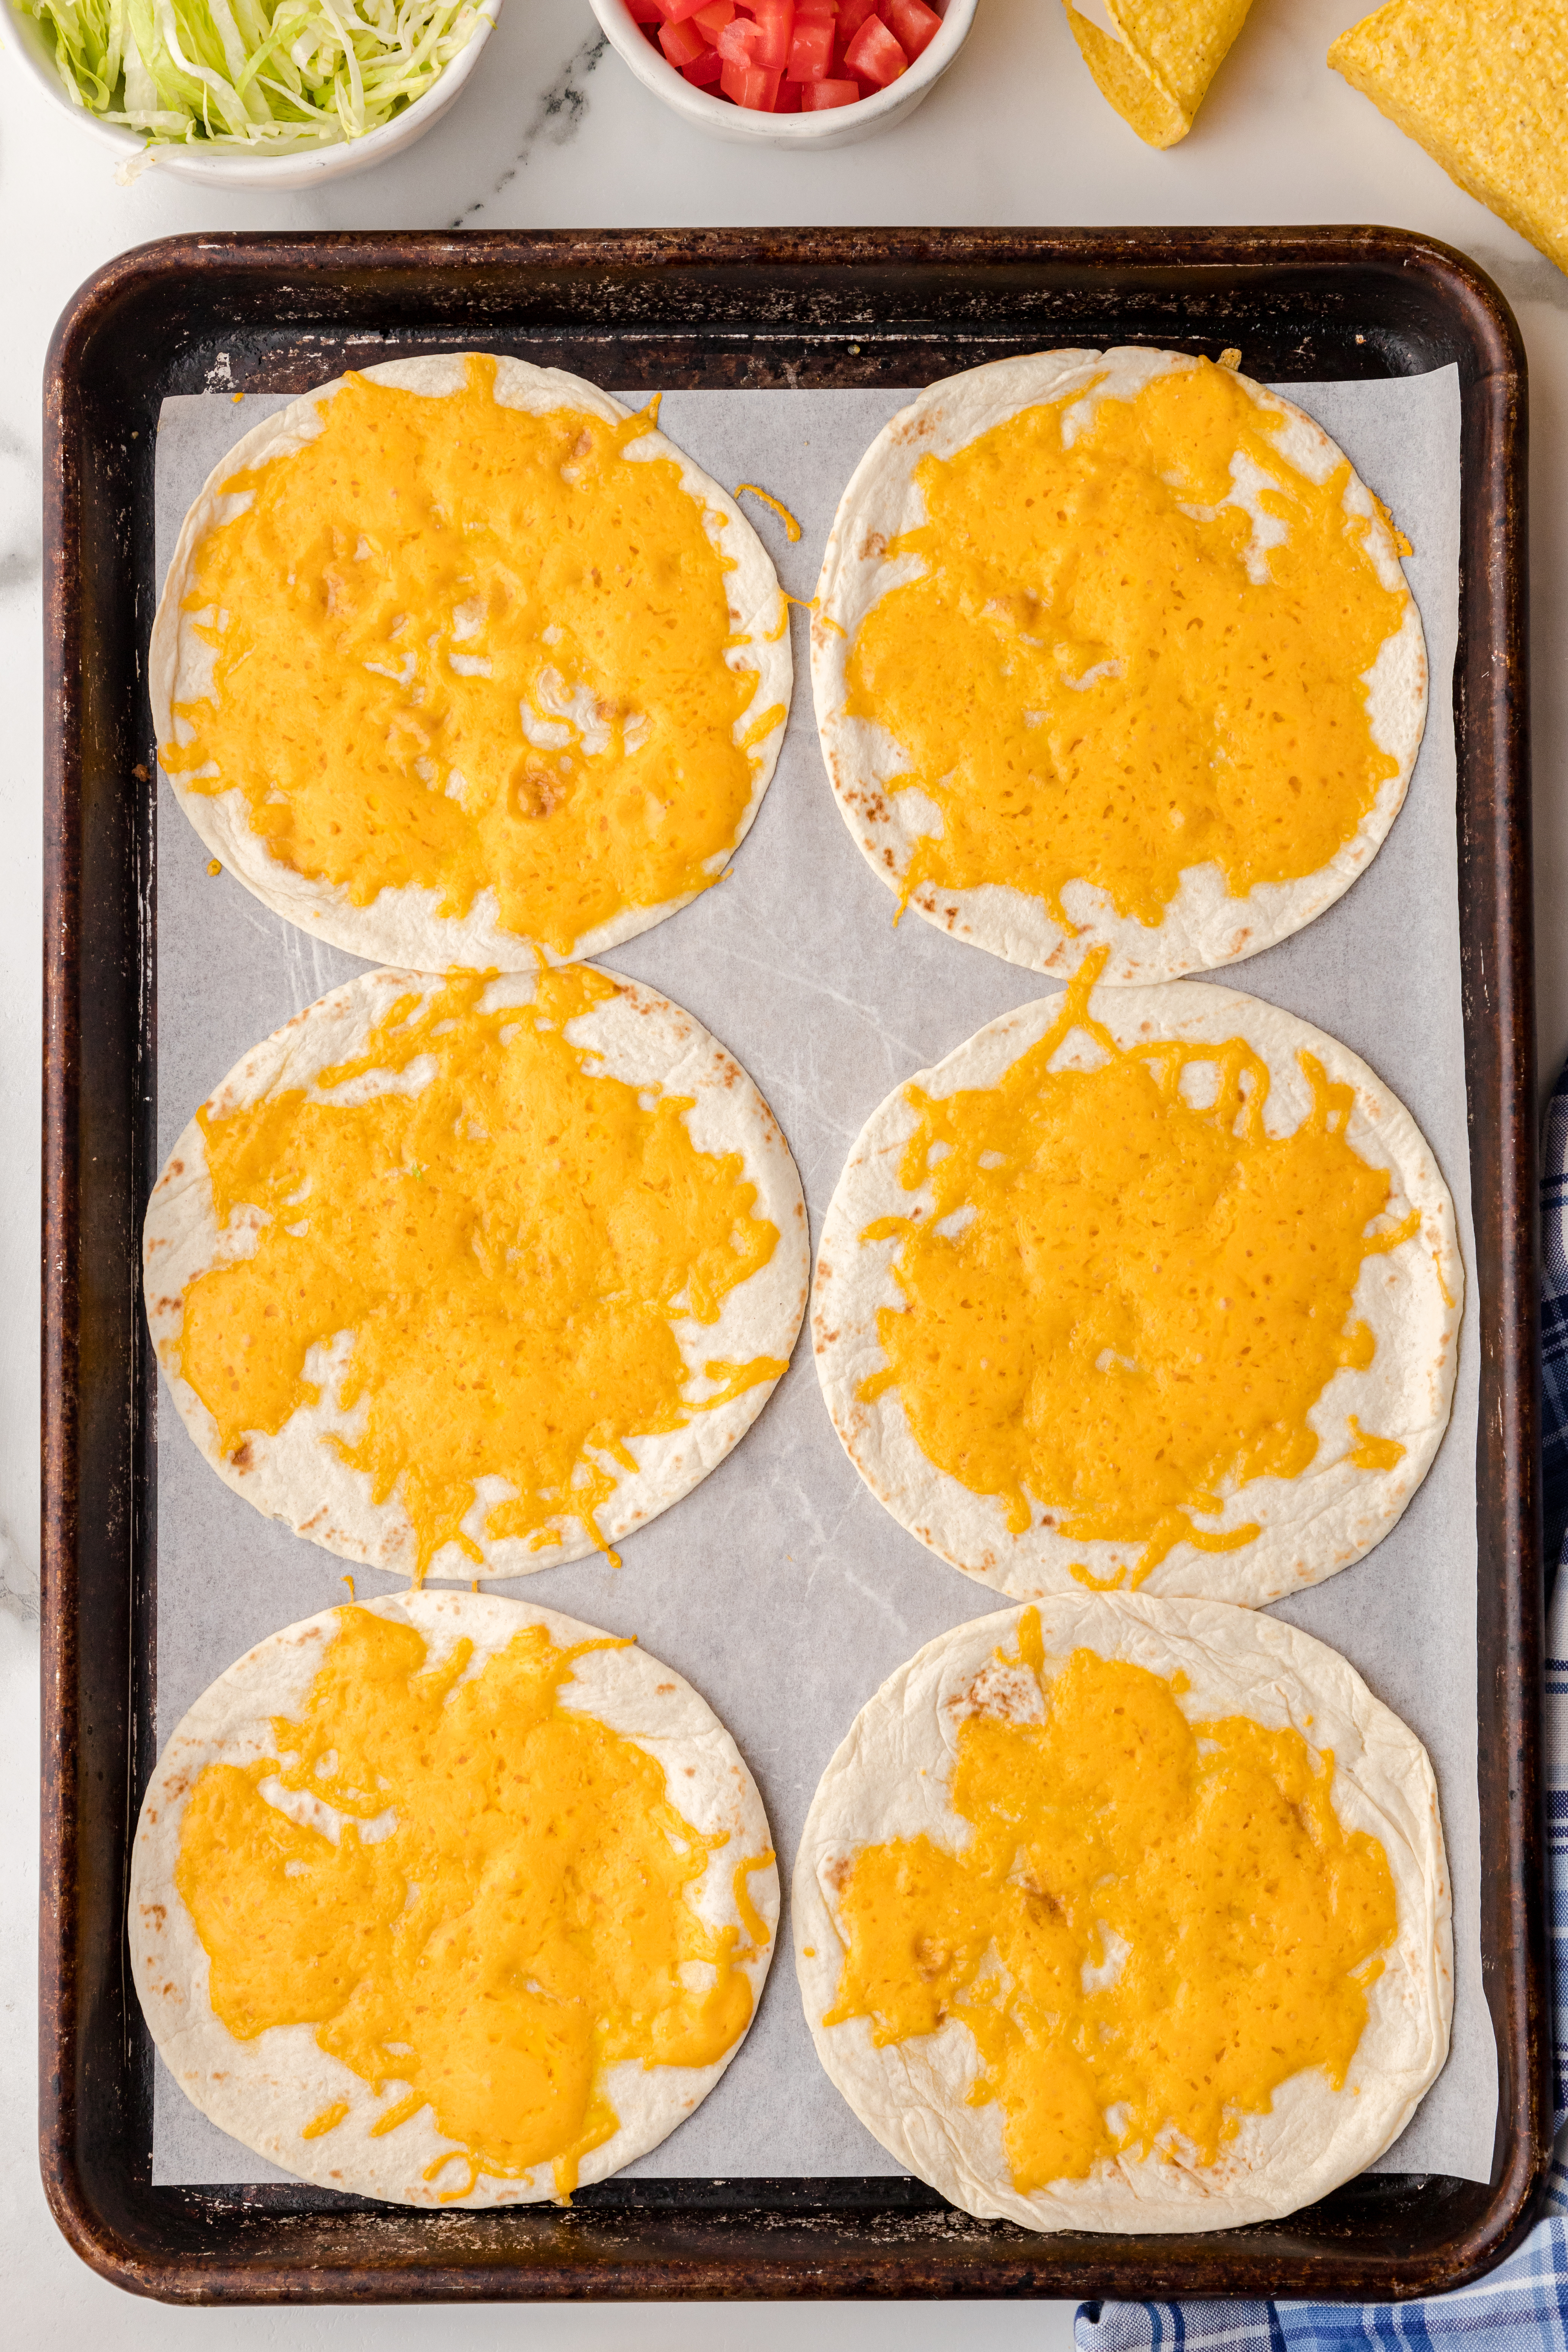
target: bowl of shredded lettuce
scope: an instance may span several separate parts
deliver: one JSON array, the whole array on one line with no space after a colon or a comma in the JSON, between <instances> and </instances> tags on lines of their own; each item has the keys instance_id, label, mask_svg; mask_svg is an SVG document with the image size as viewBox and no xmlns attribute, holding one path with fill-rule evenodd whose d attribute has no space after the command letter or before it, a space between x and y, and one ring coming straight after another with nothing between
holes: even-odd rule
<instances>
[{"instance_id":1,"label":"bowl of shredded lettuce","mask_svg":"<svg viewBox=\"0 0 1568 2352\"><path fill-rule=\"evenodd\" d=\"M478 61L501 0L3 0L16 37L7 45L39 86L121 152L132 172L149 163L179 176L227 185L290 189L355 173L402 151L446 113Z\"/></svg>"}]
</instances>

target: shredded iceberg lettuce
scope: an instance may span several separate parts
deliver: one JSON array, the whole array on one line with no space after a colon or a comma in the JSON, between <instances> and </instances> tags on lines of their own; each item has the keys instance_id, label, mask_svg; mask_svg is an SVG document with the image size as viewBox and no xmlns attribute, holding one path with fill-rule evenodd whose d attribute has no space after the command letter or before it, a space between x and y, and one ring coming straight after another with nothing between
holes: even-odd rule
<instances>
[{"instance_id":1,"label":"shredded iceberg lettuce","mask_svg":"<svg viewBox=\"0 0 1568 2352\"><path fill-rule=\"evenodd\" d=\"M153 142L206 142L222 146L283 151L357 139L384 124L424 94L494 11L477 0L20 0L20 5L52 35L57 70L70 99L107 121L142 131Z\"/></svg>"}]
</instances>

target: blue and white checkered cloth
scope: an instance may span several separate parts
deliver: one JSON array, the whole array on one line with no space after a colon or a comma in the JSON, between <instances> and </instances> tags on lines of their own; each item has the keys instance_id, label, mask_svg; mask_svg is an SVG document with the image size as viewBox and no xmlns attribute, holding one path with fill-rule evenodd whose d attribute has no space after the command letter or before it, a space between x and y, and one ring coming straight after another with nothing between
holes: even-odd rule
<instances>
[{"instance_id":1,"label":"blue and white checkered cloth","mask_svg":"<svg viewBox=\"0 0 1568 2352\"><path fill-rule=\"evenodd\" d=\"M1541 2347L1568 2352L1568 1572L1558 1577L1549 1610L1546 1673L1546 1727L1556 2054L1554 2127L1558 2135L1545 2218L1513 2255L1475 2285L1439 2298L1385 2305L1259 2302L1084 2304L1074 2325L1078 2352L1534 2352ZM1542 1342L1543 1379L1543 1496L1547 1561L1567 1567L1568 1510L1568 1070L1565 1066L1549 1106L1543 1148Z\"/></svg>"}]
</instances>

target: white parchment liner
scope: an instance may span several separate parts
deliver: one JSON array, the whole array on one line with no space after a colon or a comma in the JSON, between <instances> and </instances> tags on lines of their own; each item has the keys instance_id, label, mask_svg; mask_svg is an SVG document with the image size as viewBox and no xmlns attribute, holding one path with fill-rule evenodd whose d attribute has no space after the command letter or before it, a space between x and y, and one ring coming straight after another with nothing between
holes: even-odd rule
<instances>
[{"instance_id":1,"label":"white parchment liner","mask_svg":"<svg viewBox=\"0 0 1568 2352\"><path fill-rule=\"evenodd\" d=\"M819 1774L859 1708L895 1667L940 1630L985 1612L986 1593L928 1553L877 1505L838 1447L805 1346L752 1433L694 1495L626 1544L619 1573L593 1559L545 1570L511 1591L615 1632L636 1633L696 1685L731 1730L759 1783L786 1872ZM689 1008L745 1065L782 1122L805 1185L814 1234L855 1134L884 1094L1000 1013L1046 992L1041 979L910 920L894 929L889 900L847 838L821 766L798 635L795 704L775 780L727 881L610 959ZM1406 568L1426 629L1433 688L1426 736L1405 810L1368 873L1310 929L1224 976L1334 1033L1371 1064L1417 1118L1453 1191L1466 1268L1474 1275L1460 1000L1451 678L1457 629L1459 402L1455 371L1404 381L1285 387L1341 444L1415 545ZM1457 2000L1450 2063L1382 2168L1488 2178L1496 2119L1496 2052L1480 1985L1475 1611L1476 1321L1473 1304L1462 1337L1453 1423L1431 1473L1395 1531L1363 1560L1279 1612L1341 1651L1426 1743L1436 1771L1454 1885ZM304 937L222 876L164 788L160 802L157 877L158 1154L247 1046L362 965ZM158 1724L164 1737L204 1687L256 1640L342 1597L336 1561L252 1512L216 1481L160 1399L156 1465ZM883 2174L894 2168L817 2066L788 1969L774 1970L752 2031L716 2094L633 2174L707 2177ZM667 393L660 425L721 483L762 482L802 520L796 545L765 510L755 517L787 588L809 597L840 490L868 443L910 394L878 391ZM221 391L164 403L156 469L159 580L188 503L214 463L264 412ZM159 2069L153 2171L157 2183L246 2182L281 2177L199 2116ZM361 1594L392 1590L391 1579L363 1573Z\"/></svg>"}]
</instances>

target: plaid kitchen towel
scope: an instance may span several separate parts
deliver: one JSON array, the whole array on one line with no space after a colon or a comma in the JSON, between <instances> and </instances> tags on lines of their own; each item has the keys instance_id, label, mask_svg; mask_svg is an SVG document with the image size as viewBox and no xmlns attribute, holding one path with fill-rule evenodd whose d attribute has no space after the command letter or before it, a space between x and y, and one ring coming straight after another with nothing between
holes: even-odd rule
<instances>
[{"instance_id":1,"label":"plaid kitchen towel","mask_svg":"<svg viewBox=\"0 0 1568 2352\"><path fill-rule=\"evenodd\" d=\"M1398 2305L1367 2305L1300 2303L1084 2304L1074 2325L1078 2352L1533 2352L1540 2346L1568 2351L1568 1579L1558 1575L1549 1608L1545 1720L1556 2042L1555 2127L1559 2134L1545 2217L1514 2255L1475 2285L1443 2297ZM1568 1072L1565 1066L1549 1105L1543 1148L1542 1307L1543 1497L1548 1563L1563 1564L1568 1525Z\"/></svg>"},{"instance_id":2,"label":"plaid kitchen towel","mask_svg":"<svg viewBox=\"0 0 1568 2352\"><path fill-rule=\"evenodd\" d=\"M1549 1105L1543 1137L1542 1192L1542 1326L1543 1510L1545 1531L1545 1556L1549 1563L1560 1563L1568 1536L1568 1068L1565 1065Z\"/></svg>"}]
</instances>

